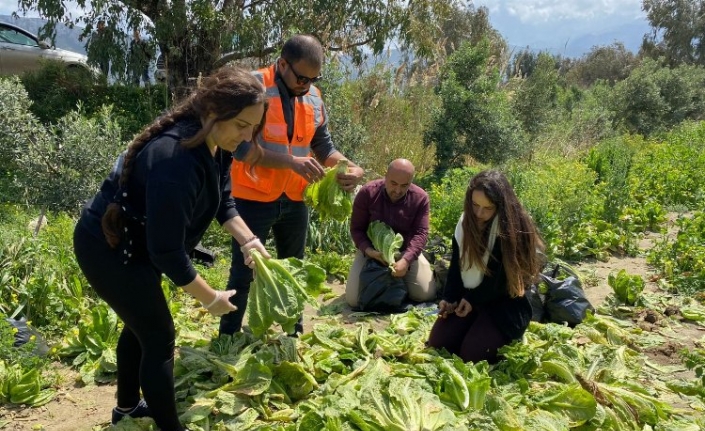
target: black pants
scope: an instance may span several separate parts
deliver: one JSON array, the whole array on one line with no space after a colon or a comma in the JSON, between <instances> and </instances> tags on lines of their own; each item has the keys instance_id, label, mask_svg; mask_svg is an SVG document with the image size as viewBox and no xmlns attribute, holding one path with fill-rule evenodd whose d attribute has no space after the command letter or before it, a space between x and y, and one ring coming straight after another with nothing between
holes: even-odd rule
<instances>
[{"instance_id":1,"label":"black pants","mask_svg":"<svg viewBox=\"0 0 705 431\"><path fill-rule=\"evenodd\" d=\"M183 431L184 427L179 423L176 409L173 370L174 362L175 332L173 320L161 287L161 274L149 261L131 261L124 265L119 251L111 249L104 240L91 235L79 221L74 233L74 251L79 265L90 284L100 297L107 302L125 324L118 341L117 350L117 407L128 408L136 406L140 399L140 388L158 427L163 431Z\"/></svg>"},{"instance_id":2,"label":"black pants","mask_svg":"<svg viewBox=\"0 0 705 431\"><path fill-rule=\"evenodd\" d=\"M457 355L466 362L478 362L486 359L491 364L498 362L497 352L499 348L512 342L497 328L487 310L474 310L465 317L459 317L453 313L444 318L439 317L434 324L429 335L428 345L437 349L444 348L450 352Z\"/></svg>"}]
</instances>

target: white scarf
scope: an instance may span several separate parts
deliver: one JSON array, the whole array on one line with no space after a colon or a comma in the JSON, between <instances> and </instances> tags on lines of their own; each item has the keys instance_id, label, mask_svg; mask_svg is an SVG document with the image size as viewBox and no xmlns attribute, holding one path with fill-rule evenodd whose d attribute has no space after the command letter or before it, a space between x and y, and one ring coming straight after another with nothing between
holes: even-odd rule
<instances>
[{"instance_id":1,"label":"white scarf","mask_svg":"<svg viewBox=\"0 0 705 431\"><path fill-rule=\"evenodd\" d=\"M468 269L463 269L468 267L467 262L460 262L461 277L465 288L470 289L476 288L482 281L484 274L474 262ZM485 267L489 261L489 257L493 249L498 232L498 217L495 215L491 224L486 252L484 253L483 260ZM456 226L454 236L459 246L462 256L463 244L463 233L462 224L464 217L464 213L462 213Z\"/></svg>"}]
</instances>

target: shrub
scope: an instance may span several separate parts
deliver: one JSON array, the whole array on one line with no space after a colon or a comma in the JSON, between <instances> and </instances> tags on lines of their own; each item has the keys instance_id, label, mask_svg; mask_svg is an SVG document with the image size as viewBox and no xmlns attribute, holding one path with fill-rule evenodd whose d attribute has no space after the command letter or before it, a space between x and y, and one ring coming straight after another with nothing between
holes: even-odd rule
<instances>
[{"instance_id":1,"label":"shrub","mask_svg":"<svg viewBox=\"0 0 705 431\"><path fill-rule=\"evenodd\" d=\"M425 135L425 143L436 146L437 165L438 169L445 169L464 165L468 156L472 157L480 163L501 163L521 154L525 149L523 145L524 138L520 124L513 114L508 95L498 88L500 74L491 63L489 42L485 40L474 47L466 43L450 56L444 67L440 82L436 90L442 100L441 107L434 112L432 123Z\"/></svg>"},{"instance_id":2,"label":"shrub","mask_svg":"<svg viewBox=\"0 0 705 431\"><path fill-rule=\"evenodd\" d=\"M611 102L618 124L622 124L631 132L647 136L657 132L665 131L687 119L699 120L705 116L705 95L703 91L705 84L705 69L697 66L684 65L673 68L662 67L652 60L648 59L634 70L629 77L615 86Z\"/></svg>"},{"instance_id":3,"label":"shrub","mask_svg":"<svg viewBox=\"0 0 705 431\"><path fill-rule=\"evenodd\" d=\"M39 70L24 74L21 79L33 104L29 110L44 124L56 124L60 119L76 109L81 104L84 116L92 117L101 113L104 105L112 105L113 120L120 125L121 131L119 142L128 141L168 107L170 103L170 97L166 87L162 85L149 86L144 88L130 85L109 85L104 81L96 80L85 74L77 74L60 63L48 61Z\"/></svg>"},{"instance_id":4,"label":"shrub","mask_svg":"<svg viewBox=\"0 0 705 431\"><path fill-rule=\"evenodd\" d=\"M35 142L27 140L17 160L23 168L16 178L23 191L23 202L42 206L55 210L78 210L85 200L92 196L108 173L117 155L124 149L124 145L120 140L120 128L112 117L111 108L104 108L91 119L83 117L81 111L75 111L60 119L56 125L49 128L48 139Z\"/></svg>"},{"instance_id":5,"label":"shrub","mask_svg":"<svg viewBox=\"0 0 705 431\"><path fill-rule=\"evenodd\" d=\"M22 192L15 180L16 175L22 172L22 166L18 163L24 149L29 141L38 142L44 142L49 140L49 135L43 126L29 110L32 103L18 78L14 77L7 79L0 78L0 117L0 201L5 202L17 202Z\"/></svg>"},{"instance_id":6,"label":"shrub","mask_svg":"<svg viewBox=\"0 0 705 431\"><path fill-rule=\"evenodd\" d=\"M77 210L82 202L92 196L109 170L115 158L124 146L120 138L120 130L109 108L102 108L91 120L82 116L82 111L73 111L57 121L56 125L43 126L30 111L31 103L22 85L15 79L0 80L0 108L5 113L0 120L0 157L3 182L2 194L5 202L32 204L55 210Z\"/></svg>"},{"instance_id":7,"label":"shrub","mask_svg":"<svg viewBox=\"0 0 705 431\"><path fill-rule=\"evenodd\" d=\"M634 157L630 182L630 188L636 202L645 202L653 200L665 206L675 207L682 206L691 209L701 208L705 198L705 176L700 174L705 164L705 123L686 123L659 139L653 139L642 145L640 150Z\"/></svg>"}]
</instances>

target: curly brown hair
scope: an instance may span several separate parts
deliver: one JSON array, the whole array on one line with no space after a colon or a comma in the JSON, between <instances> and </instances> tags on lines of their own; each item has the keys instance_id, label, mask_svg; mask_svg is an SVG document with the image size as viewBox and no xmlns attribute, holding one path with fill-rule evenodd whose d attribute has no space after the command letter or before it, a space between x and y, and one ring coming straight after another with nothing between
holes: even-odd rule
<instances>
[{"instance_id":1,"label":"curly brown hair","mask_svg":"<svg viewBox=\"0 0 705 431\"><path fill-rule=\"evenodd\" d=\"M539 252L544 250L544 246L535 224L523 207L505 175L495 170L487 170L479 173L471 179L467 189L464 204L465 215L462 224L464 242L461 246L461 262L470 262L476 264L485 275L490 273L482 258L487 250L488 240L491 223L487 223L481 228L473 210L472 194L476 190L482 191L495 206L499 224L498 235L502 252L502 263L507 276L508 288L511 297L524 296L524 287L536 281L542 266L542 260Z\"/></svg>"},{"instance_id":2,"label":"curly brown hair","mask_svg":"<svg viewBox=\"0 0 705 431\"><path fill-rule=\"evenodd\" d=\"M186 98L166 114L158 118L133 139L125 154L119 181L120 189L127 186L133 167L133 160L142 148L154 138L180 121L189 118L199 118L203 125L195 135L180 142L186 148L193 148L199 145L205 145L205 138L211 131L215 123L235 118L245 108L263 103L265 108L262 120L253 132L253 155L248 156L248 162L252 167L261 159L263 152L257 141L256 137L263 128L268 104L265 87L257 78L245 69L234 66L224 66L202 80L199 86ZM120 242L120 235L125 223L123 210L120 204L113 202L108 207L102 219L102 229L108 243L114 249Z\"/></svg>"}]
</instances>

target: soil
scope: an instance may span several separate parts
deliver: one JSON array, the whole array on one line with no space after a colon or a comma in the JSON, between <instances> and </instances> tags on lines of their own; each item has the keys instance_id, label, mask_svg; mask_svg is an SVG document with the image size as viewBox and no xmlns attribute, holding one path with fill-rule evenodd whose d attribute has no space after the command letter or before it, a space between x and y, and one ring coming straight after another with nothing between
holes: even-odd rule
<instances>
[{"instance_id":1,"label":"soil","mask_svg":"<svg viewBox=\"0 0 705 431\"><path fill-rule=\"evenodd\" d=\"M47 405L36 408L24 408L16 406L0 406L0 430L5 431L97 431L109 429L110 410L115 404L115 384L82 386L75 384L77 373L64 364L57 363L53 365L60 373L60 388L57 396ZM586 296L595 307L599 307L612 292L607 282L608 273L624 269L630 274L637 274L647 281L646 291L658 291L653 271L648 267L644 254L635 257L613 256L607 261L587 261L573 266L582 274ZM705 336L705 328L683 323L677 330L678 338L642 352L656 365L669 365L680 364L678 351L684 347L702 346L702 340ZM330 283L333 292L324 304L337 309L342 324L353 324L358 318L346 304L343 285L337 282ZM643 329L649 331L660 331L659 321L678 310L660 310L647 310L633 317ZM324 319L316 310L309 308L305 311L304 329L309 332L315 323ZM648 250L663 235L650 233L639 244L640 250ZM385 316L366 321L379 328L386 326ZM674 374L674 378L693 378L693 372L683 371ZM673 214L669 218L667 235L673 235L673 222L677 215Z\"/></svg>"}]
</instances>

